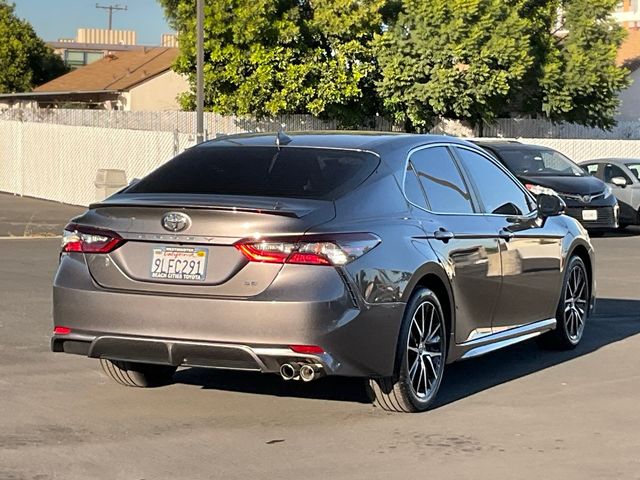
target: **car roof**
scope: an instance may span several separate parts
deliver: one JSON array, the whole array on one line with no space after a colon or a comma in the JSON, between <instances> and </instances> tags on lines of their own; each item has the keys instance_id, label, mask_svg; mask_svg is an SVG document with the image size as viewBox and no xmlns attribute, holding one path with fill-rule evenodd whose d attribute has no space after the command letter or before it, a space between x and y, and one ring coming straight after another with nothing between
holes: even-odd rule
<instances>
[{"instance_id":1,"label":"car roof","mask_svg":"<svg viewBox=\"0 0 640 480\"><path fill-rule=\"evenodd\" d=\"M579 162L580 164L595 163L611 163L624 164L636 162L640 163L640 159L636 158L600 158L596 159L592 159L584 160Z\"/></svg>"},{"instance_id":2,"label":"car roof","mask_svg":"<svg viewBox=\"0 0 640 480\"><path fill-rule=\"evenodd\" d=\"M471 146L475 146L464 140L454 137L441 135L396 133L392 132L346 131L313 131L311 132L283 132L290 140L283 148L290 147L333 148L369 151L380 155L397 150L409 150L418 146L439 143L450 143ZM204 143L195 148L202 148L225 146L276 146L276 132L270 133L259 133L224 136Z\"/></svg>"}]
</instances>

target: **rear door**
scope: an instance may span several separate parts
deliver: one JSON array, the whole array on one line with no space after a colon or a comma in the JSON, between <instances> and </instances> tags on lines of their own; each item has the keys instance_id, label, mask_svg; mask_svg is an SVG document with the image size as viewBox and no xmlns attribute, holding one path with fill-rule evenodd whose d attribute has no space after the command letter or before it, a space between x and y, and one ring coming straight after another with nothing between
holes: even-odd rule
<instances>
[{"instance_id":1,"label":"rear door","mask_svg":"<svg viewBox=\"0 0 640 480\"><path fill-rule=\"evenodd\" d=\"M241 297L253 296L262 292L273 282L283 265L276 263L250 262L236 244L243 240L280 239L296 239L310 229L333 219L335 215L334 199L358 185L378 167L379 159L373 154L355 151L282 147L223 147L199 146L186 152L119 194L91 208L77 223L109 229L127 241L108 255L84 255L95 282L106 288L144 292Z\"/></svg>"},{"instance_id":2,"label":"rear door","mask_svg":"<svg viewBox=\"0 0 640 480\"><path fill-rule=\"evenodd\" d=\"M500 255L496 231L479 212L471 190L451 152L447 145L435 145L414 150L410 155L405 178L405 192L409 201L420 208L417 213L430 244L449 273L456 303L456 322L455 341L460 343L491 333L492 315L499 292L501 277Z\"/></svg>"},{"instance_id":3,"label":"rear door","mask_svg":"<svg viewBox=\"0 0 640 480\"><path fill-rule=\"evenodd\" d=\"M502 283L500 293L493 317L493 330L496 332L536 321L554 317L559 296L561 280L561 242L567 230L555 217L542 221L536 216L534 201L517 180L495 161L475 150L464 147L456 147L455 151L465 169L469 174L487 220L499 238L502 268Z\"/></svg>"}]
</instances>

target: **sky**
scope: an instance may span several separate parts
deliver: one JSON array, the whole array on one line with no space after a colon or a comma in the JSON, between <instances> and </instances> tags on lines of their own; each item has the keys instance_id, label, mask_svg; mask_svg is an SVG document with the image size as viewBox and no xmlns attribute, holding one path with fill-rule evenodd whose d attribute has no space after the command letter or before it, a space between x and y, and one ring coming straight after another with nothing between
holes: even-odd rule
<instances>
[{"instance_id":1,"label":"sky","mask_svg":"<svg viewBox=\"0 0 640 480\"><path fill-rule=\"evenodd\" d=\"M40 37L46 41L54 41L60 38L75 38L77 29L82 27L91 28L108 28L108 10L98 9L94 6L98 3L105 6L119 4L127 7L128 11L113 11L113 29L135 30L137 34L137 43L143 45L159 45L161 34L168 33L172 31L164 18L163 12L157 0L87 0L13 0L16 6L16 15L30 22Z\"/></svg>"}]
</instances>

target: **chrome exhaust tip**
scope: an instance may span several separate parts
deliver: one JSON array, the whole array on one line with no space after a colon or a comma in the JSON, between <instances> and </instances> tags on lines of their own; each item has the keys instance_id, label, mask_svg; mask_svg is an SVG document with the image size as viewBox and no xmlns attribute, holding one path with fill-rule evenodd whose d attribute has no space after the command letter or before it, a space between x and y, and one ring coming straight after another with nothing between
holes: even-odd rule
<instances>
[{"instance_id":1,"label":"chrome exhaust tip","mask_svg":"<svg viewBox=\"0 0 640 480\"><path fill-rule=\"evenodd\" d=\"M303 381L308 382L312 381L322 376L323 372L322 366L318 364L304 364L300 369L300 377Z\"/></svg>"},{"instance_id":2,"label":"chrome exhaust tip","mask_svg":"<svg viewBox=\"0 0 640 480\"><path fill-rule=\"evenodd\" d=\"M281 365L280 370L280 374L284 381L293 380L299 378L300 370L300 366L296 363L286 363Z\"/></svg>"}]
</instances>

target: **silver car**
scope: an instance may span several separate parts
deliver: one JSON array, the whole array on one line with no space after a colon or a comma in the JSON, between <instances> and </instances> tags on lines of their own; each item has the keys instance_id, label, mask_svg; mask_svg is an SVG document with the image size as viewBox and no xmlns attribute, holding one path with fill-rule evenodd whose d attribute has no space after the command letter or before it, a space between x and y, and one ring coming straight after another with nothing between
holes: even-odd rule
<instances>
[{"instance_id":1,"label":"silver car","mask_svg":"<svg viewBox=\"0 0 640 480\"><path fill-rule=\"evenodd\" d=\"M376 403L387 411L423 411L433 404L448 362L475 357L537 336L544 345L571 349L580 342L595 296L593 247L579 222L562 214L565 205L559 197L542 194L535 199L501 164L475 145L449 137L395 134L334 133L285 135L281 133L226 137L195 146L105 201L93 205L65 228L54 290L52 350L99 358L106 373L122 385L146 387L169 383L177 367L190 366L279 373L284 380L314 381L325 374L367 378Z\"/></svg>"},{"instance_id":2,"label":"silver car","mask_svg":"<svg viewBox=\"0 0 640 480\"><path fill-rule=\"evenodd\" d=\"M620 228L624 228L629 225L636 225L640 224L640 159L619 158L591 159L580 164L590 174L602 180L611 187L620 207Z\"/></svg>"}]
</instances>

